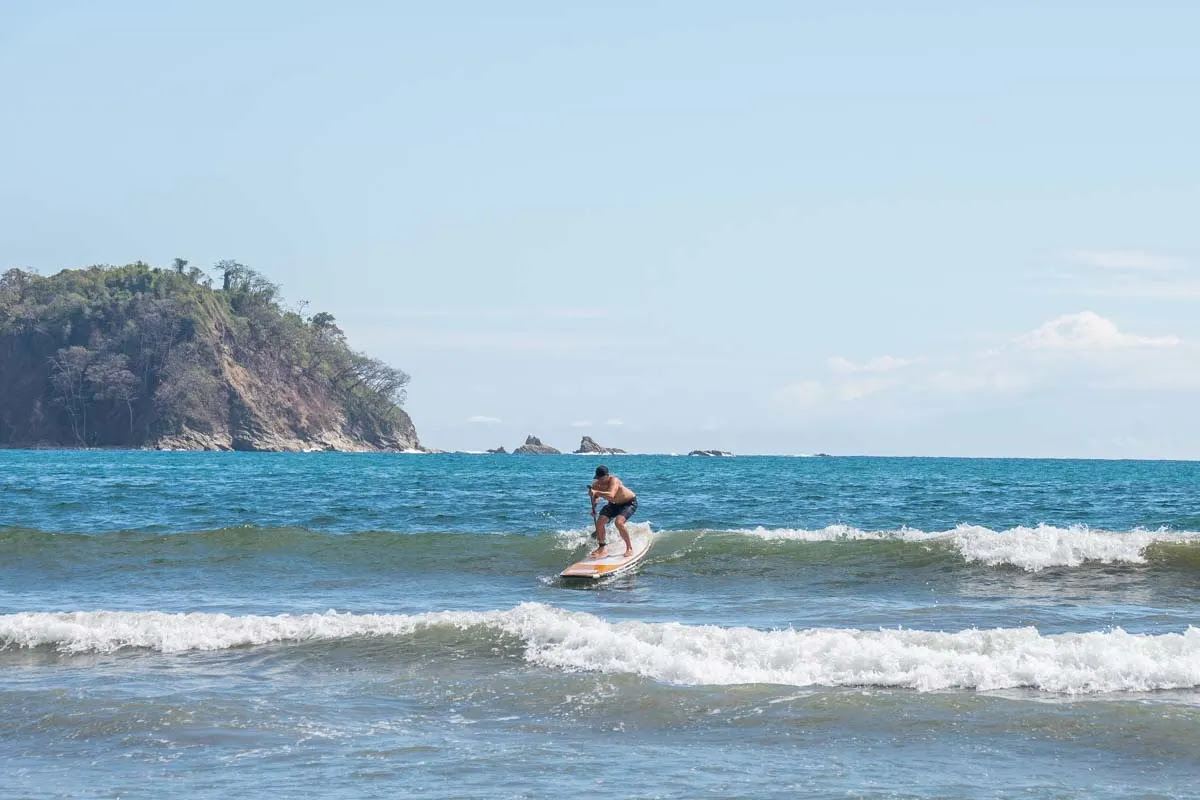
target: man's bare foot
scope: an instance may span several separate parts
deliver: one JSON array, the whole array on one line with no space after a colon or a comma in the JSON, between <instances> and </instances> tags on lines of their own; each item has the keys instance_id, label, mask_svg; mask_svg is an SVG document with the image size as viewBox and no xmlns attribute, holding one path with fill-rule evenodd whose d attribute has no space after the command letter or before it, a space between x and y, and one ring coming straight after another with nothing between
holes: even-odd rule
<instances>
[{"instance_id":1,"label":"man's bare foot","mask_svg":"<svg viewBox=\"0 0 1200 800\"><path fill-rule=\"evenodd\" d=\"M632 548L628 549L627 549L623 556L623 558L631 558L634 553L633 549Z\"/></svg>"},{"instance_id":2,"label":"man's bare foot","mask_svg":"<svg viewBox=\"0 0 1200 800\"><path fill-rule=\"evenodd\" d=\"M597 558L606 555L607 548L607 544L601 544L595 549L590 553L589 558Z\"/></svg>"}]
</instances>

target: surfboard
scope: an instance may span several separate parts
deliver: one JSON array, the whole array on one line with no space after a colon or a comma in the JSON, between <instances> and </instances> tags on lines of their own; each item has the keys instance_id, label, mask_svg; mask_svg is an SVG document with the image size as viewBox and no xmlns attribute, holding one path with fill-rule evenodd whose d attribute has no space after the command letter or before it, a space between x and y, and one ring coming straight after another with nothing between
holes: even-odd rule
<instances>
[{"instance_id":1,"label":"surfboard","mask_svg":"<svg viewBox=\"0 0 1200 800\"><path fill-rule=\"evenodd\" d=\"M627 559L624 555L625 543L615 531L610 530L607 535L608 547L607 555L597 558L586 558L571 565L560 573L561 577L598 579L620 574L632 569L642 561L650 550L653 543L653 533L647 530L629 530L634 552Z\"/></svg>"}]
</instances>

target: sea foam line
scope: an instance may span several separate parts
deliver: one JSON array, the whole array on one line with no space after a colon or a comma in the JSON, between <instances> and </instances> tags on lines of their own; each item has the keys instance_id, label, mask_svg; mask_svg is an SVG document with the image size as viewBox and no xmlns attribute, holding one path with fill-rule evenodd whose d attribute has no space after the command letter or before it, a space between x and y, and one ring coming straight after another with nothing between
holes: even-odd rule
<instances>
[{"instance_id":1,"label":"sea foam line","mask_svg":"<svg viewBox=\"0 0 1200 800\"><path fill-rule=\"evenodd\" d=\"M425 629L478 629L484 634L512 636L523 642L527 661L562 670L639 675L651 679L686 685L768 684L895 687L927 691L952 689L989 690L1028 688L1052 693L1090 694L1200 688L1200 629L1154 635L1112 631L1045 635L1032 628L937 632L899 629L867 630L825 628L766 631L743 627L692 626L675 623L612 622L587 613L567 611L530 602L511 609L482 612L445 611L410 615L337 613L267 616L234 616L207 613L121 612L20 613L0 616L0 649L51 647L64 654L108 653L131 647L167 652L213 650L281 642L329 641L357 637L406 636Z\"/></svg>"},{"instance_id":2,"label":"sea foam line","mask_svg":"<svg viewBox=\"0 0 1200 800\"><path fill-rule=\"evenodd\" d=\"M572 550L586 543L594 546L594 527L561 530L555 531L556 548L562 550ZM654 535L649 522L634 522L627 522L627 530L632 536L643 535ZM620 537L613 524L609 524L606 534L607 539L620 544Z\"/></svg>"},{"instance_id":3,"label":"sea foam line","mask_svg":"<svg viewBox=\"0 0 1200 800\"><path fill-rule=\"evenodd\" d=\"M1032 571L1059 566L1078 566L1086 562L1141 564L1146 562L1145 550L1151 545L1161 543L1200 544L1200 533L1136 530L1124 532L1094 530L1084 526L1059 527L1047 525L1021 526L999 531L980 526L963 524L949 531L931 532L905 528L893 531L864 531L849 526L835 525L816 530L759 528L734 532L770 541L779 540L813 542L838 541L886 540L918 543L945 543L957 550L967 562L976 562L992 566L1009 565Z\"/></svg>"}]
</instances>

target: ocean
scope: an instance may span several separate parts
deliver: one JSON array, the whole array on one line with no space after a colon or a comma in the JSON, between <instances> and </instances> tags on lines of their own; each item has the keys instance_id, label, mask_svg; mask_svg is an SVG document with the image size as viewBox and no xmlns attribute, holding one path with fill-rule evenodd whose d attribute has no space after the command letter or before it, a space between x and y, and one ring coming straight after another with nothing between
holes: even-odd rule
<instances>
[{"instance_id":1,"label":"ocean","mask_svg":"<svg viewBox=\"0 0 1200 800\"><path fill-rule=\"evenodd\" d=\"M634 456L543 456L0 451L0 798L314 798L538 798L579 791L589 797L1200 798L1200 463L1043 460ZM654 530L655 546L638 571L600 583L563 583L556 573L589 549L588 482L601 460L638 493L636 523Z\"/></svg>"}]
</instances>

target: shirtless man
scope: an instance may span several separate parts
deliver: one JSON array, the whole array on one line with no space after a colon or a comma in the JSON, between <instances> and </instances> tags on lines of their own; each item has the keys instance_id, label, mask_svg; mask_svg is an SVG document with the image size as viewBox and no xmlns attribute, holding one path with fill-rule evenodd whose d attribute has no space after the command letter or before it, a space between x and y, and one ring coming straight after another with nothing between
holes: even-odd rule
<instances>
[{"instance_id":1,"label":"shirtless man","mask_svg":"<svg viewBox=\"0 0 1200 800\"><path fill-rule=\"evenodd\" d=\"M610 474L606 466L598 466L595 471L595 479L589 488L592 515L596 522L595 534L599 546L591 552L590 558L606 556L606 527L610 520L615 521L616 527L626 546L625 558L633 555L633 545L624 523L635 513L638 504L636 494L621 482L618 477ZM608 501L597 516L596 506L600 497Z\"/></svg>"}]
</instances>

